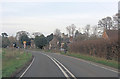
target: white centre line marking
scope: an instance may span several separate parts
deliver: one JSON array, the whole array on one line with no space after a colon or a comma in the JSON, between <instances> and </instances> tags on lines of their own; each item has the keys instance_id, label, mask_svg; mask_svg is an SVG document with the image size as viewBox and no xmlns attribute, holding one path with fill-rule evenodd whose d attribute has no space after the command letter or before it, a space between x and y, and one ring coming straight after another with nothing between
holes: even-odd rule
<instances>
[{"instance_id":1,"label":"white centre line marking","mask_svg":"<svg viewBox=\"0 0 120 79\"><path fill-rule=\"evenodd\" d=\"M77 78L65 67L65 66L56 59L54 58L66 71L75 79Z\"/></svg>"},{"instance_id":2,"label":"white centre line marking","mask_svg":"<svg viewBox=\"0 0 120 79\"><path fill-rule=\"evenodd\" d=\"M51 58L50 58L59 68L67 79L69 79L69 77L64 70L63 70L61 66L59 66L59 64L54 61L56 60L54 60Z\"/></svg>"},{"instance_id":3,"label":"white centre line marking","mask_svg":"<svg viewBox=\"0 0 120 79\"><path fill-rule=\"evenodd\" d=\"M62 71L65 77L66 77L67 79L70 79L66 72L62 69L62 67L72 76L72 78L77 79L63 64L58 61L58 60L46 54L44 54L42 53L43 55L45 55L49 58L58 66L59 69ZM59 64L61 64L59 65ZM62 65L60 66L60 65ZM56 61L57 61L57 62ZM57 63L58 62L58 63ZM59 64L58 63L59 63ZM62 66L62 67L61 66Z\"/></svg>"}]
</instances>

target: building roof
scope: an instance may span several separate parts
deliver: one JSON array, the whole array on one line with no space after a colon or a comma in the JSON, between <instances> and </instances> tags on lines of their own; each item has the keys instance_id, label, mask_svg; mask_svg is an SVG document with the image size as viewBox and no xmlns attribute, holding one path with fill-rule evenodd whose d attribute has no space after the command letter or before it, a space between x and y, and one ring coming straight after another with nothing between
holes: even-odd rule
<instances>
[{"instance_id":1,"label":"building roof","mask_svg":"<svg viewBox=\"0 0 120 79\"><path fill-rule=\"evenodd\" d=\"M53 39L48 43L51 44L55 44L53 45L57 44L58 40L54 35Z\"/></svg>"},{"instance_id":2,"label":"building roof","mask_svg":"<svg viewBox=\"0 0 120 79\"><path fill-rule=\"evenodd\" d=\"M118 30L106 30L106 34L107 34L109 39L112 40L118 40Z\"/></svg>"}]
</instances>

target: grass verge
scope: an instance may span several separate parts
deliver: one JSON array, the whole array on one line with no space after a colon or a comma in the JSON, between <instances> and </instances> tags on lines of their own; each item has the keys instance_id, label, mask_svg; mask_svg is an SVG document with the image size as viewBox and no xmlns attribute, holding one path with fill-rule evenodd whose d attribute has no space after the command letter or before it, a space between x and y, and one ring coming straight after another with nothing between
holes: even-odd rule
<instances>
[{"instance_id":1,"label":"grass verge","mask_svg":"<svg viewBox=\"0 0 120 79\"><path fill-rule=\"evenodd\" d=\"M120 66L117 61L111 60L107 60L103 58L93 57L95 56L86 55L78 53L71 53L67 52L66 54L63 52L61 52L61 54L74 57L82 59L89 61L92 61L93 62L102 64L108 66L118 69L120 69Z\"/></svg>"},{"instance_id":2,"label":"grass verge","mask_svg":"<svg viewBox=\"0 0 120 79\"><path fill-rule=\"evenodd\" d=\"M22 67L32 58L32 54L30 53L28 53L22 50L14 49L2 49L2 77L9 77L15 72Z\"/></svg>"}]
</instances>

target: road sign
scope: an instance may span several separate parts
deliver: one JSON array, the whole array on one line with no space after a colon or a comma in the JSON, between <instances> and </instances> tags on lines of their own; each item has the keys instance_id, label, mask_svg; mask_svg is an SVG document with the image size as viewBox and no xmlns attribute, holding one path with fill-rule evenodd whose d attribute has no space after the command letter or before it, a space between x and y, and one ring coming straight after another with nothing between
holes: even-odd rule
<instances>
[{"instance_id":1,"label":"road sign","mask_svg":"<svg viewBox=\"0 0 120 79\"><path fill-rule=\"evenodd\" d=\"M24 50L26 47L26 41L23 41L24 46Z\"/></svg>"},{"instance_id":2,"label":"road sign","mask_svg":"<svg viewBox=\"0 0 120 79\"><path fill-rule=\"evenodd\" d=\"M23 41L23 44L26 44L26 41Z\"/></svg>"}]
</instances>

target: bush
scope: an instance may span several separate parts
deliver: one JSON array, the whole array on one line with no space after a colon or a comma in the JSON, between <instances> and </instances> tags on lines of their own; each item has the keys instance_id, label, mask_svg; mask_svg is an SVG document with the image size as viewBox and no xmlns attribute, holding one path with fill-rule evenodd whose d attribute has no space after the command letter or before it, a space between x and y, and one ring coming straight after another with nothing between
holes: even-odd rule
<instances>
[{"instance_id":1,"label":"bush","mask_svg":"<svg viewBox=\"0 0 120 79\"><path fill-rule=\"evenodd\" d=\"M115 39L111 41L109 40L105 40L101 38L93 40L76 41L72 42L74 43L69 44L69 51L73 52L80 53L88 54L94 56L105 58L109 60L116 59L114 60L118 60L119 54L118 53L120 52L120 48L118 44L118 40L115 40Z\"/></svg>"},{"instance_id":2,"label":"bush","mask_svg":"<svg viewBox=\"0 0 120 79\"><path fill-rule=\"evenodd\" d=\"M10 45L10 42L8 38L6 37L2 37L2 47L5 48Z\"/></svg>"},{"instance_id":3,"label":"bush","mask_svg":"<svg viewBox=\"0 0 120 79\"><path fill-rule=\"evenodd\" d=\"M47 43L47 41L45 37L43 36L45 35L40 35L42 36L36 36L34 42L35 40L35 44L37 47L42 49Z\"/></svg>"}]
</instances>

